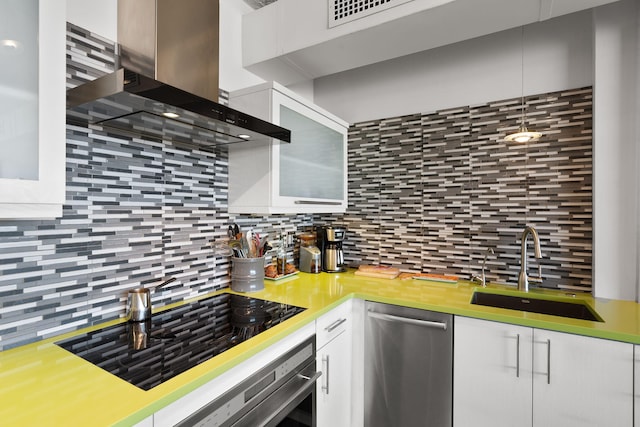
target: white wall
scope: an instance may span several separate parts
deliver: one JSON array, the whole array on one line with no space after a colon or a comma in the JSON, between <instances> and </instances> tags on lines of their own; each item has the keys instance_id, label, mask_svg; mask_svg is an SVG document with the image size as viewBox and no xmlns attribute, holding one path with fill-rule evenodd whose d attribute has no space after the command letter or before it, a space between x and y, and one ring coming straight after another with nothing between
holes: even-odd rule
<instances>
[{"instance_id":1,"label":"white wall","mask_svg":"<svg viewBox=\"0 0 640 427\"><path fill-rule=\"evenodd\" d=\"M636 126L635 130L636 148L636 181L637 185L636 214L637 221L636 236L637 245L636 249L637 253L637 259L636 280L637 286L636 301L640 302L640 148L637 146L640 145L640 82L637 80L636 87L636 116L635 120ZM636 33L636 71L638 76L638 80L640 80L640 7L636 2L637 7L636 14Z\"/></svg>"},{"instance_id":2,"label":"white wall","mask_svg":"<svg viewBox=\"0 0 640 427\"><path fill-rule=\"evenodd\" d=\"M430 112L445 108L467 105L520 96L522 92L522 44L521 29L517 28L380 63L318 79L314 85L316 103L351 123L420 112ZM592 62L592 15L588 12L581 12L526 26L524 36L524 94L540 93L591 85L593 81Z\"/></svg>"},{"instance_id":3,"label":"white wall","mask_svg":"<svg viewBox=\"0 0 640 427\"><path fill-rule=\"evenodd\" d=\"M220 24L219 31L220 35L219 48L219 59L220 63L219 70L219 84L220 88L231 91L255 85L264 82L263 79L248 71L242 67L241 36L242 14L252 10L251 7L240 0L220 0Z\"/></svg>"},{"instance_id":4,"label":"white wall","mask_svg":"<svg viewBox=\"0 0 640 427\"><path fill-rule=\"evenodd\" d=\"M67 0L67 21L87 29L94 33L113 41L117 41L117 0Z\"/></svg>"},{"instance_id":5,"label":"white wall","mask_svg":"<svg viewBox=\"0 0 640 427\"><path fill-rule=\"evenodd\" d=\"M638 23L637 2L629 0L598 8L594 12L594 49L595 53L594 114L594 218L594 273L595 295L603 297L637 300L640 287L638 276L640 267L638 247L640 246L638 196L640 189L640 176L638 172L638 162L640 141L637 123L640 112L638 97L640 86Z\"/></svg>"}]
</instances>

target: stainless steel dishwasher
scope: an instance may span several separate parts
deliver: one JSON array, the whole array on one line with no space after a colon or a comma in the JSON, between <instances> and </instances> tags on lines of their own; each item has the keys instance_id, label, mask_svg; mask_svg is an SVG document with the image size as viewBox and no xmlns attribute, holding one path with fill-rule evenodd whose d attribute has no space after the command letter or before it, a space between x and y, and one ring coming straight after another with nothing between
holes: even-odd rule
<instances>
[{"instance_id":1,"label":"stainless steel dishwasher","mask_svg":"<svg viewBox=\"0 0 640 427\"><path fill-rule=\"evenodd\" d=\"M366 302L367 319L365 325L365 426L370 427L387 427L391 426L414 427L418 426L441 427L452 425L452 387L453 315L372 302Z\"/></svg>"}]
</instances>

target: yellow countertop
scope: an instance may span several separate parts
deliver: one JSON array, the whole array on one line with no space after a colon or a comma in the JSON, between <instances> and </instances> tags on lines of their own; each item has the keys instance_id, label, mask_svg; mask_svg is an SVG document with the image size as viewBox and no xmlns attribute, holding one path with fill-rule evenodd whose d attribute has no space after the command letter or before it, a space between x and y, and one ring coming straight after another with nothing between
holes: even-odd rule
<instances>
[{"instance_id":1,"label":"yellow countertop","mask_svg":"<svg viewBox=\"0 0 640 427\"><path fill-rule=\"evenodd\" d=\"M309 308L304 312L225 352L147 391L142 390L55 345L56 341L122 321L111 322L9 350L0 353L0 420L3 425L22 426L65 425L131 425L143 419L281 339L348 299L354 297L375 301L449 313L453 314L640 344L640 304L624 301L598 299L585 295L577 295L574 299L583 299L601 316L604 322L596 322L472 305L470 299L477 286L466 282L451 284L420 280L380 279L357 276L350 272L335 274L301 274L278 281L266 281L265 289L246 295ZM557 291L532 291L531 294L552 295L566 295ZM489 290L510 288L490 285Z\"/></svg>"}]
</instances>

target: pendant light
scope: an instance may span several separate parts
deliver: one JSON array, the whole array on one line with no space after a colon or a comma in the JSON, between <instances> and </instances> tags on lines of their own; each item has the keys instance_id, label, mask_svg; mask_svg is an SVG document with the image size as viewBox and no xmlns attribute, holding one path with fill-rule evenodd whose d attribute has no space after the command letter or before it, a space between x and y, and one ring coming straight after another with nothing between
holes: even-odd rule
<instances>
[{"instance_id":1,"label":"pendant light","mask_svg":"<svg viewBox=\"0 0 640 427\"><path fill-rule=\"evenodd\" d=\"M510 134L505 137L505 141L512 141L524 143L537 140L543 135L539 132L529 131L525 124L525 113L524 90L524 25L521 28L521 92L521 123L517 132Z\"/></svg>"}]
</instances>

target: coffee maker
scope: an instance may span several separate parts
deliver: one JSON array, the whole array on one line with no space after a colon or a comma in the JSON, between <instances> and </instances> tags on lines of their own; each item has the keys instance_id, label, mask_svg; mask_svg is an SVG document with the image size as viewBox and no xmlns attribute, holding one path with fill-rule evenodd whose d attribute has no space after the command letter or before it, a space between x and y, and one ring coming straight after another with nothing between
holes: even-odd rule
<instances>
[{"instance_id":1,"label":"coffee maker","mask_svg":"<svg viewBox=\"0 0 640 427\"><path fill-rule=\"evenodd\" d=\"M341 272L346 271L343 252L342 243L345 237L346 229L337 227L327 226L316 226L316 233L322 260L322 269L326 272Z\"/></svg>"}]
</instances>

